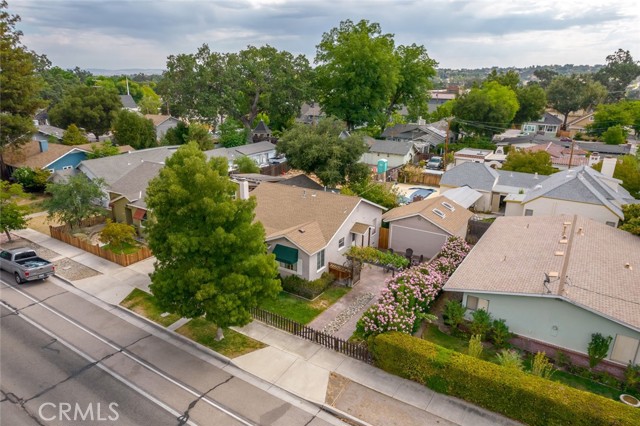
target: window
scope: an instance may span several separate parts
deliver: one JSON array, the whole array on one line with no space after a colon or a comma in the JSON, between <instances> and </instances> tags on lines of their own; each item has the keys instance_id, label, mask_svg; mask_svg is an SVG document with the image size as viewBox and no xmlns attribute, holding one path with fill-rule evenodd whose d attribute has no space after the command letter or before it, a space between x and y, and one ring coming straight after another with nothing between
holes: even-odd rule
<instances>
[{"instance_id":1,"label":"window","mask_svg":"<svg viewBox=\"0 0 640 426\"><path fill-rule=\"evenodd\" d=\"M324 249L317 253L317 270L318 270L322 269L325 265L325 253Z\"/></svg>"},{"instance_id":2,"label":"window","mask_svg":"<svg viewBox=\"0 0 640 426\"><path fill-rule=\"evenodd\" d=\"M63 165L62 170L68 170L73 169L73 166L64 166Z\"/></svg>"},{"instance_id":3,"label":"window","mask_svg":"<svg viewBox=\"0 0 640 426\"><path fill-rule=\"evenodd\" d=\"M338 244L338 248L340 249L344 247L345 245L345 239L344 237L340 239Z\"/></svg>"},{"instance_id":4,"label":"window","mask_svg":"<svg viewBox=\"0 0 640 426\"><path fill-rule=\"evenodd\" d=\"M525 209L524 215L527 216L533 216L533 210L531 209Z\"/></svg>"},{"instance_id":5,"label":"window","mask_svg":"<svg viewBox=\"0 0 640 426\"><path fill-rule=\"evenodd\" d=\"M606 225L613 227L617 226L616 225L615 222L612 222L608 221L607 220Z\"/></svg>"},{"instance_id":6,"label":"window","mask_svg":"<svg viewBox=\"0 0 640 426\"><path fill-rule=\"evenodd\" d=\"M372 235L375 235L376 234L377 224L377 218L374 218L373 221L373 226Z\"/></svg>"},{"instance_id":7,"label":"window","mask_svg":"<svg viewBox=\"0 0 640 426\"><path fill-rule=\"evenodd\" d=\"M638 354L638 347L640 342L636 339L622 335L617 335L613 347L610 358L614 361L624 364L632 363L637 363L640 359L640 354Z\"/></svg>"},{"instance_id":8,"label":"window","mask_svg":"<svg viewBox=\"0 0 640 426\"><path fill-rule=\"evenodd\" d=\"M470 310L474 311L476 310L483 309L488 312L489 301L486 299L479 298L475 296L472 296L468 295L467 298L466 303L466 307Z\"/></svg>"},{"instance_id":9,"label":"window","mask_svg":"<svg viewBox=\"0 0 640 426\"><path fill-rule=\"evenodd\" d=\"M555 132L557 131L557 127L555 126L547 125L546 127L546 131L549 132Z\"/></svg>"},{"instance_id":10,"label":"window","mask_svg":"<svg viewBox=\"0 0 640 426\"><path fill-rule=\"evenodd\" d=\"M297 271L297 263L293 264L282 262L278 262L280 267L284 269L295 271Z\"/></svg>"},{"instance_id":11,"label":"window","mask_svg":"<svg viewBox=\"0 0 640 426\"><path fill-rule=\"evenodd\" d=\"M356 243L356 234L352 232L351 235L351 245L355 245Z\"/></svg>"}]
</instances>

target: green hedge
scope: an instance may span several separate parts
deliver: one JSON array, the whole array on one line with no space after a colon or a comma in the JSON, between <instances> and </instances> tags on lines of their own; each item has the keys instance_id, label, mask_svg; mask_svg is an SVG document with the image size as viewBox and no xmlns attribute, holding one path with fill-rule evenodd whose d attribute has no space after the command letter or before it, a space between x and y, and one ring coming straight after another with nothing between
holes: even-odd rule
<instances>
[{"instance_id":1,"label":"green hedge","mask_svg":"<svg viewBox=\"0 0 640 426\"><path fill-rule=\"evenodd\" d=\"M296 275L291 275L281 278L282 287L284 291L295 294L308 299L313 299L322 293L336 278L331 274L326 272L321 275L321 277L313 281L309 281Z\"/></svg>"},{"instance_id":2,"label":"green hedge","mask_svg":"<svg viewBox=\"0 0 640 426\"><path fill-rule=\"evenodd\" d=\"M532 426L562 425L607 426L640 425L640 410L600 396L568 387L562 384L471 357L407 335L397 332L378 335L372 339L371 349L377 366L393 374L421 383L438 392L454 396Z\"/></svg>"}]
</instances>

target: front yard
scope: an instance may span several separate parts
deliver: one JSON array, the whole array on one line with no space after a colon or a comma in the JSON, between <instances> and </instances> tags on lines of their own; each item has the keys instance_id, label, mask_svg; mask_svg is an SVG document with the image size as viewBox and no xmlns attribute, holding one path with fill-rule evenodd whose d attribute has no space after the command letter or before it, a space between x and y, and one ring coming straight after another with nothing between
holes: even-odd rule
<instances>
[{"instance_id":1,"label":"front yard","mask_svg":"<svg viewBox=\"0 0 640 426\"><path fill-rule=\"evenodd\" d=\"M157 307L153 295L150 294L139 289L134 289L120 304L120 305L137 313L161 325L166 327L174 323L180 319L180 316L175 314L170 314L166 315L161 309Z\"/></svg>"},{"instance_id":2,"label":"front yard","mask_svg":"<svg viewBox=\"0 0 640 426\"><path fill-rule=\"evenodd\" d=\"M275 300L269 300L262 303L260 308L292 320L302 324L308 324L321 313L352 289L346 287L333 285L328 288L319 296L315 300L311 301L283 291L278 296Z\"/></svg>"}]
</instances>

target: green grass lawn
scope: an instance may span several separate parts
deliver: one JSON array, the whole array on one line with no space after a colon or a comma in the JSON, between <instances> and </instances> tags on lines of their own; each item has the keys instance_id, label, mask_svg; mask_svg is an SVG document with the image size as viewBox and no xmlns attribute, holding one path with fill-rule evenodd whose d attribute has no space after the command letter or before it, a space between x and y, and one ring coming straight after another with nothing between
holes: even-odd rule
<instances>
[{"instance_id":1,"label":"green grass lawn","mask_svg":"<svg viewBox=\"0 0 640 426\"><path fill-rule=\"evenodd\" d=\"M209 348L229 358L234 358L265 347L266 345L249 337L229 329L224 329L224 339L220 341L215 340L217 326L213 323L203 318L195 318L190 321L176 330L180 334Z\"/></svg>"},{"instance_id":2,"label":"green grass lawn","mask_svg":"<svg viewBox=\"0 0 640 426\"><path fill-rule=\"evenodd\" d=\"M618 400L620 394L625 393L620 390L592 381L592 380L563 371L556 371L551 378L551 380L559 382L571 387L600 395L611 399Z\"/></svg>"},{"instance_id":3,"label":"green grass lawn","mask_svg":"<svg viewBox=\"0 0 640 426\"><path fill-rule=\"evenodd\" d=\"M139 249L140 248L136 245L128 244L124 244L120 246L116 247L109 244L107 244L102 247L103 249L111 251L117 254L131 254L136 253Z\"/></svg>"},{"instance_id":4,"label":"green grass lawn","mask_svg":"<svg viewBox=\"0 0 640 426\"><path fill-rule=\"evenodd\" d=\"M443 347L467 354L468 344L468 338L460 336L452 336L441 331L438 328L435 324L429 324L425 329L422 338ZM493 347L489 348L485 347L482 353L481 358L488 361L493 361L497 352Z\"/></svg>"},{"instance_id":5,"label":"green grass lawn","mask_svg":"<svg viewBox=\"0 0 640 426\"><path fill-rule=\"evenodd\" d=\"M163 311L156 306L154 296L139 289L134 289L120 304L120 305L137 313L165 327L170 325L180 319L180 315L172 314L162 317Z\"/></svg>"},{"instance_id":6,"label":"green grass lawn","mask_svg":"<svg viewBox=\"0 0 640 426\"><path fill-rule=\"evenodd\" d=\"M303 324L307 324L352 289L341 286L331 286L321 295L313 301L310 301L282 291L275 300L268 300L263 302L259 307L263 309L290 319Z\"/></svg>"}]
</instances>

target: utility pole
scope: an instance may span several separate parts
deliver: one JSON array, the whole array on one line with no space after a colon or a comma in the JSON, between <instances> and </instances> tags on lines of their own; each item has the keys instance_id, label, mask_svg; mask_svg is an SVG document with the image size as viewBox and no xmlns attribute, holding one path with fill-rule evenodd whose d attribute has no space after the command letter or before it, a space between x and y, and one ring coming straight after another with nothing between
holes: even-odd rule
<instances>
[{"instance_id":1,"label":"utility pole","mask_svg":"<svg viewBox=\"0 0 640 426\"><path fill-rule=\"evenodd\" d=\"M571 146L569 162L568 166L568 170L571 169L572 165L573 154L574 152L575 140L572 139Z\"/></svg>"},{"instance_id":2,"label":"utility pole","mask_svg":"<svg viewBox=\"0 0 640 426\"><path fill-rule=\"evenodd\" d=\"M447 125L445 141L445 147L443 159L443 170L446 171L447 163L448 144L449 142L450 127L451 119L450 119L448 120L447 121Z\"/></svg>"}]
</instances>

